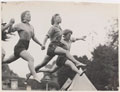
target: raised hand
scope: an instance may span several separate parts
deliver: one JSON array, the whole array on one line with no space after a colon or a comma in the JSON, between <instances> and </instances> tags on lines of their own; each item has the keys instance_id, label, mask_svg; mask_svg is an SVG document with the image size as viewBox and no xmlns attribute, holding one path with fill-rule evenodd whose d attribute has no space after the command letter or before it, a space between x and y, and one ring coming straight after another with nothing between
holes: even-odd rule
<instances>
[{"instance_id":1,"label":"raised hand","mask_svg":"<svg viewBox=\"0 0 120 92\"><path fill-rule=\"evenodd\" d=\"M15 23L15 19L13 18L11 18L9 22L10 25L13 25Z\"/></svg>"}]
</instances>

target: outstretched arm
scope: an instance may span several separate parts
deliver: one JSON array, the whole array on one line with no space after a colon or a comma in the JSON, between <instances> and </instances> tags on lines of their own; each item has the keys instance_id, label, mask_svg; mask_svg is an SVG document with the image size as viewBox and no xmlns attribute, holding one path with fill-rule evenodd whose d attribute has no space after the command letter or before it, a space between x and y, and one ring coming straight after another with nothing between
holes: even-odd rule
<instances>
[{"instance_id":1,"label":"outstretched arm","mask_svg":"<svg viewBox=\"0 0 120 92\"><path fill-rule=\"evenodd\" d=\"M85 40L86 36L81 37L83 38L72 38L71 41L74 42L80 40L86 41Z\"/></svg>"},{"instance_id":2,"label":"outstretched arm","mask_svg":"<svg viewBox=\"0 0 120 92\"><path fill-rule=\"evenodd\" d=\"M15 26L10 26L8 30L8 33L11 33L17 31L22 31L21 26L22 28L21 23L18 23L20 24L16 24Z\"/></svg>"},{"instance_id":3,"label":"outstretched arm","mask_svg":"<svg viewBox=\"0 0 120 92\"><path fill-rule=\"evenodd\" d=\"M14 18L13 20L12 18L9 23L7 25L3 26L2 26L1 30L4 31L8 29L8 27L10 31L12 27L12 26L15 22ZM9 31L8 30L8 32L9 32Z\"/></svg>"},{"instance_id":4,"label":"outstretched arm","mask_svg":"<svg viewBox=\"0 0 120 92\"><path fill-rule=\"evenodd\" d=\"M3 31L7 30L10 26L10 24L8 24L4 26L1 26L1 31Z\"/></svg>"}]
</instances>

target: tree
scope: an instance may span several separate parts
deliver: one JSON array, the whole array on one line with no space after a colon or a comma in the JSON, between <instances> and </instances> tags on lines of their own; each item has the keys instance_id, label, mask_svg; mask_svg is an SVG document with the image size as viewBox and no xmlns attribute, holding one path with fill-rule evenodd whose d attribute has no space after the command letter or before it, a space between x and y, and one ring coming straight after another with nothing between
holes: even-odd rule
<instances>
[{"instance_id":1,"label":"tree","mask_svg":"<svg viewBox=\"0 0 120 92\"><path fill-rule=\"evenodd\" d=\"M118 18L114 18L116 19L113 19L111 24L109 28L110 29L110 33L108 33L108 40L109 38L108 42L108 46L112 47L115 51L114 57L113 60L114 60L113 65L115 68L115 72L113 77L114 81L111 82L114 90L115 88L116 90L116 86L118 86L119 82L118 84L118 52L119 40L118 42L119 34L118 22ZM117 84L118 85L116 85L116 84Z\"/></svg>"},{"instance_id":2,"label":"tree","mask_svg":"<svg viewBox=\"0 0 120 92\"><path fill-rule=\"evenodd\" d=\"M118 49L118 41L119 35L118 34L119 30L118 25L118 19L116 18L112 20L112 22L109 26L107 30L109 30L108 37L108 43L107 41L108 46L112 46L114 49Z\"/></svg>"},{"instance_id":3,"label":"tree","mask_svg":"<svg viewBox=\"0 0 120 92\"><path fill-rule=\"evenodd\" d=\"M93 83L98 90L105 90L105 86L109 86L109 85L112 87L109 87L109 91L111 89L116 90L114 83L113 85L113 80L115 83L114 79L115 80L117 76L114 74L118 74L118 70L116 69L116 65L118 65L118 55L114 49L115 48L110 47L112 46L107 46L105 45L103 46L101 45L99 46L95 49L94 50L92 53L93 57L93 59L90 65L87 70L89 70L86 73L87 75Z\"/></svg>"}]
</instances>

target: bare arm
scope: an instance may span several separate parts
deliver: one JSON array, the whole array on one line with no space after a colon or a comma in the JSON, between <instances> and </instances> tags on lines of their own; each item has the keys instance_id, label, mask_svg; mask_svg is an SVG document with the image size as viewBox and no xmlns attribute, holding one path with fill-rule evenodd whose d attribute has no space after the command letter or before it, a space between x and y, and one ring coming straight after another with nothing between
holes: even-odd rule
<instances>
[{"instance_id":1,"label":"bare arm","mask_svg":"<svg viewBox=\"0 0 120 92\"><path fill-rule=\"evenodd\" d=\"M45 49L45 45L47 42L47 41L54 32L54 27L51 27L44 39L43 43L43 47L40 49L44 50Z\"/></svg>"},{"instance_id":2,"label":"bare arm","mask_svg":"<svg viewBox=\"0 0 120 92\"><path fill-rule=\"evenodd\" d=\"M84 40L83 38L82 38L76 38L76 41L81 40L85 41Z\"/></svg>"},{"instance_id":3,"label":"bare arm","mask_svg":"<svg viewBox=\"0 0 120 92\"><path fill-rule=\"evenodd\" d=\"M12 27L14 26L10 26L8 30L8 33L11 34L11 32L15 32L16 30Z\"/></svg>"},{"instance_id":4,"label":"bare arm","mask_svg":"<svg viewBox=\"0 0 120 92\"><path fill-rule=\"evenodd\" d=\"M41 46L42 46L42 45L36 37L34 33L32 38L33 40L34 41Z\"/></svg>"},{"instance_id":5,"label":"bare arm","mask_svg":"<svg viewBox=\"0 0 120 92\"><path fill-rule=\"evenodd\" d=\"M72 42L79 41L77 40L81 40L85 41L86 36L81 37L83 38L75 38L71 39Z\"/></svg>"},{"instance_id":6,"label":"bare arm","mask_svg":"<svg viewBox=\"0 0 120 92\"><path fill-rule=\"evenodd\" d=\"M51 27L48 32L44 40L43 45L45 46L46 43L48 39L49 38L53 35L54 31L54 27Z\"/></svg>"},{"instance_id":7,"label":"bare arm","mask_svg":"<svg viewBox=\"0 0 120 92\"><path fill-rule=\"evenodd\" d=\"M41 50L44 50L45 49L45 45L49 37L47 36L45 36L45 38L43 42L43 47L42 45Z\"/></svg>"},{"instance_id":8,"label":"bare arm","mask_svg":"<svg viewBox=\"0 0 120 92\"><path fill-rule=\"evenodd\" d=\"M45 36L45 38L43 42L44 47L49 37L47 36Z\"/></svg>"},{"instance_id":9,"label":"bare arm","mask_svg":"<svg viewBox=\"0 0 120 92\"><path fill-rule=\"evenodd\" d=\"M7 30L10 26L10 24L8 24L6 25L1 27L2 32L3 31Z\"/></svg>"},{"instance_id":10,"label":"bare arm","mask_svg":"<svg viewBox=\"0 0 120 92\"><path fill-rule=\"evenodd\" d=\"M17 31L21 31L22 29L21 28L21 24L19 24L21 23L17 24L13 27L14 26L10 26L8 32L9 33Z\"/></svg>"},{"instance_id":11,"label":"bare arm","mask_svg":"<svg viewBox=\"0 0 120 92\"><path fill-rule=\"evenodd\" d=\"M11 19L9 23L7 25L3 26L2 27L2 31L4 31L8 29L8 28L11 29L13 24L15 23L15 20L13 19ZM9 31L8 30L8 32L9 32Z\"/></svg>"}]
</instances>

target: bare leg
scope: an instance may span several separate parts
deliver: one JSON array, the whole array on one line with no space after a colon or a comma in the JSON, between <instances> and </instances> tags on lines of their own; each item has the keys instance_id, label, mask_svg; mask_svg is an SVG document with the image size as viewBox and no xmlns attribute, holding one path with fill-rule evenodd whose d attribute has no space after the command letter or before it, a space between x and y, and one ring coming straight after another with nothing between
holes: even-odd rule
<instances>
[{"instance_id":1,"label":"bare leg","mask_svg":"<svg viewBox=\"0 0 120 92\"><path fill-rule=\"evenodd\" d=\"M6 58L3 59L2 64L8 64L13 62L19 58L20 57L15 57L13 53L10 57Z\"/></svg>"},{"instance_id":2,"label":"bare leg","mask_svg":"<svg viewBox=\"0 0 120 92\"><path fill-rule=\"evenodd\" d=\"M36 81L40 82L40 80L37 75L34 68L34 59L33 58L28 51L25 50L20 53L21 58L22 58L27 61L28 61L28 66L30 71L33 76L33 77Z\"/></svg>"},{"instance_id":3,"label":"bare leg","mask_svg":"<svg viewBox=\"0 0 120 92\"><path fill-rule=\"evenodd\" d=\"M38 70L47 64L53 57L51 57L47 55L46 55L44 59L41 64L40 64L35 67L35 71L38 72ZM30 77L30 76L33 74L30 73L26 74L27 80L26 78L26 82Z\"/></svg>"},{"instance_id":4,"label":"bare leg","mask_svg":"<svg viewBox=\"0 0 120 92\"><path fill-rule=\"evenodd\" d=\"M47 55L46 55L42 63L36 66L35 69L36 72L41 68L47 64L53 57L51 57Z\"/></svg>"},{"instance_id":5,"label":"bare leg","mask_svg":"<svg viewBox=\"0 0 120 92\"><path fill-rule=\"evenodd\" d=\"M67 58L71 61L76 64L76 66L82 65L82 63L81 63L74 58L70 53L70 52L60 47L58 47L55 49L55 53L58 54L65 54Z\"/></svg>"},{"instance_id":6,"label":"bare leg","mask_svg":"<svg viewBox=\"0 0 120 92\"><path fill-rule=\"evenodd\" d=\"M71 69L80 75L81 73L75 65L74 63L68 60L65 62L65 65L69 66Z\"/></svg>"},{"instance_id":7,"label":"bare leg","mask_svg":"<svg viewBox=\"0 0 120 92\"><path fill-rule=\"evenodd\" d=\"M51 68L53 69L41 69L37 72L44 72L53 73L59 69L60 67L59 68L56 64Z\"/></svg>"}]
</instances>

